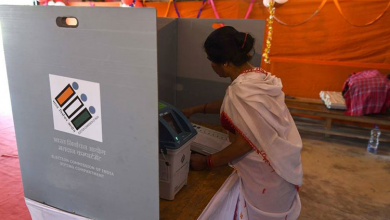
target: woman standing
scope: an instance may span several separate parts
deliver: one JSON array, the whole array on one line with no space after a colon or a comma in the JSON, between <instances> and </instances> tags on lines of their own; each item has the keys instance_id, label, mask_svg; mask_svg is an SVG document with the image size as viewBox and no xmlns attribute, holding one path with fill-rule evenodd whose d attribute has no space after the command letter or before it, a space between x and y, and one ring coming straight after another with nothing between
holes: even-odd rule
<instances>
[{"instance_id":1,"label":"woman standing","mask_svg":"<svg viewBox=\"0 0 390 220\"><path fill-rule=\"evenodd\" d=\"M228 220L232 219L267 220L290 220L298 218L301 206L298 190L302 182L302 167L300 157L302 142L294 122L284 102L281 80L260 68L254 68L249 62L252 57L249 53L253 50L254 39L250 34L239 32L232 27L227 26L218 29L211 33L203 45L213 70L221 77L230 78L232 82L226 91L225 100L183 109L183 113L188 117L196 113L220 113L222 126L227 130L235 135L235 140L223 150L207 157L197 154L191 155L191 165L193 169L200 170L222 165L228 163L235 169L213 198L200 216L198 220Z\"/></svg>"}]
</instances>

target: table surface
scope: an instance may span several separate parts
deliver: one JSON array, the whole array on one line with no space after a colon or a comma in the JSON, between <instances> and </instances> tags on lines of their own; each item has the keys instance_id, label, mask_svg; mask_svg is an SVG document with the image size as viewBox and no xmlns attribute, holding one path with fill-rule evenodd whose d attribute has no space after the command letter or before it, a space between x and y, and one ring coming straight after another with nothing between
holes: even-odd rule
<instances>
[{"instance_id":1,"label":"table surface","mask_svg":"<svg viewBox=\"0 0 390 220\"><path fill-rule=\"evenodd\" d=\"M182 188L176 195L174 200L171 201L160 199L160 220L193 220L197 219L212 198L222 185L227 178L233 171L233 169L227 165L214 168L211 170L195 171L190 169L188 177L187 185ZM222 126L204 123L194 122L195 123L221 132L225 132Z\"/></svg>"},{"instance_id":2,"label":"table surface","mask_svg":"<svg viewBox=\"0 0 390 220\"><path fill-rule=\"evenodd\" d=\"M171 201L160 199L160 220L193 220L197 219L209 202L214 195L219 189L230 174L232 173L233 169L227 165L221 167L215 168L212 170L208 170L198 171L190 170L187 185L182 188L176 195L174 200Z\"/></svg>"}]
</instances>

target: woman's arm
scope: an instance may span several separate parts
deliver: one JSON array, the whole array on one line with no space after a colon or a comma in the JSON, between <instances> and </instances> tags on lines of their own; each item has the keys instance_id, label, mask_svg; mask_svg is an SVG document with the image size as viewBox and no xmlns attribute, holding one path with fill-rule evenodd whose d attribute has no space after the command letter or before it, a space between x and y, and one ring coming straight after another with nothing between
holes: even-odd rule
<instances>
[{"instance_id":1,"label":"woman's arm","mask_svg":"<svg viewBox=\"0 0 390 220\"><path fill-rule=\"evenodd\" d=\"M215 101L213 102L207 103L192 107L188 108L182 109L183 114L188 118L197 113L212 114L218 114L220 113L220 109L223 101L221 100L217 101Z\"/></svg>"},{"instance_id":2,"label":"woman's arm","mask_svg":"<svg viewBox=\"0 0 390 220\"><path fill-rule=\"evenodd\" d=\"M211 156L211 160L214 167L223 165L236 159L244 155L252 150L252 148L249 144L241 134L237 134L236 137L235 141L221 151L212 155ZM206 168L207 168L207 161L206 156L201 155L197 154L193 154L192 156L191 154L191 167L195 170L202 170Z\"/></svg>"}]
</instances>

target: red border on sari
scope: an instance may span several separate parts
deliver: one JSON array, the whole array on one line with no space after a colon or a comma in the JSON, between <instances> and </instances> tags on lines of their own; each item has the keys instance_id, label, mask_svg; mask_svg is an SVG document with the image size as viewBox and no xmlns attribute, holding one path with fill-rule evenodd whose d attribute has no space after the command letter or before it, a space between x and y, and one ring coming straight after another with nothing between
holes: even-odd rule
<instances>
[{"instance_id":1,"label":"red border on sari","mask_svg":"<svg viewBox=\"0 0 390 220\"><path fill-rule=\"evenodd\" d=\"M234 124L232 120L226 113L227 112L222 111L221 115L225 117L232 127L234 127L236 131L238 131L244 138L249 144L257 153L258 154L262 156L264 162L266 163L273 169L272 165L271 165L269 160L268 160L266 152L262 150L259 150L247 136L236 126Z\"/></svg>"},{"instance_id":2,"label":"red border on sari","mask_svg":"<svg viewBox=\"0 0 390 220\"><path fill-rule=\"evenodd\" d=\"M245 70L239 73L239 75L251 72L259 73L263 73L267 75L269 73L263 69L259 67L255 67L257 68L253 68L251 69Z\"/></svg>"}]
</instances>

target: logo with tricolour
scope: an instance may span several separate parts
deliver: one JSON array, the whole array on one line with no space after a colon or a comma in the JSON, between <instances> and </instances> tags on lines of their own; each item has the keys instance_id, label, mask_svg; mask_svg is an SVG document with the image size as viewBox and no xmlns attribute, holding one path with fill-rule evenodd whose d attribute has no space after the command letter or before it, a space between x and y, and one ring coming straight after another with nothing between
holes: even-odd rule
<instances>
[{"instance_id":1,"label":"logo with tricolour","mask_svg":"<svg viewBox=\"0 0 390 220\"><path fill-rule=\"evenodd\" d=\"M51 100L53 115L54 129L60 131L101 142L102 142L101 102L100 93L100 84L98 83L72 78L49 74L51 95Z\"/></svg>"}]
</instances>

